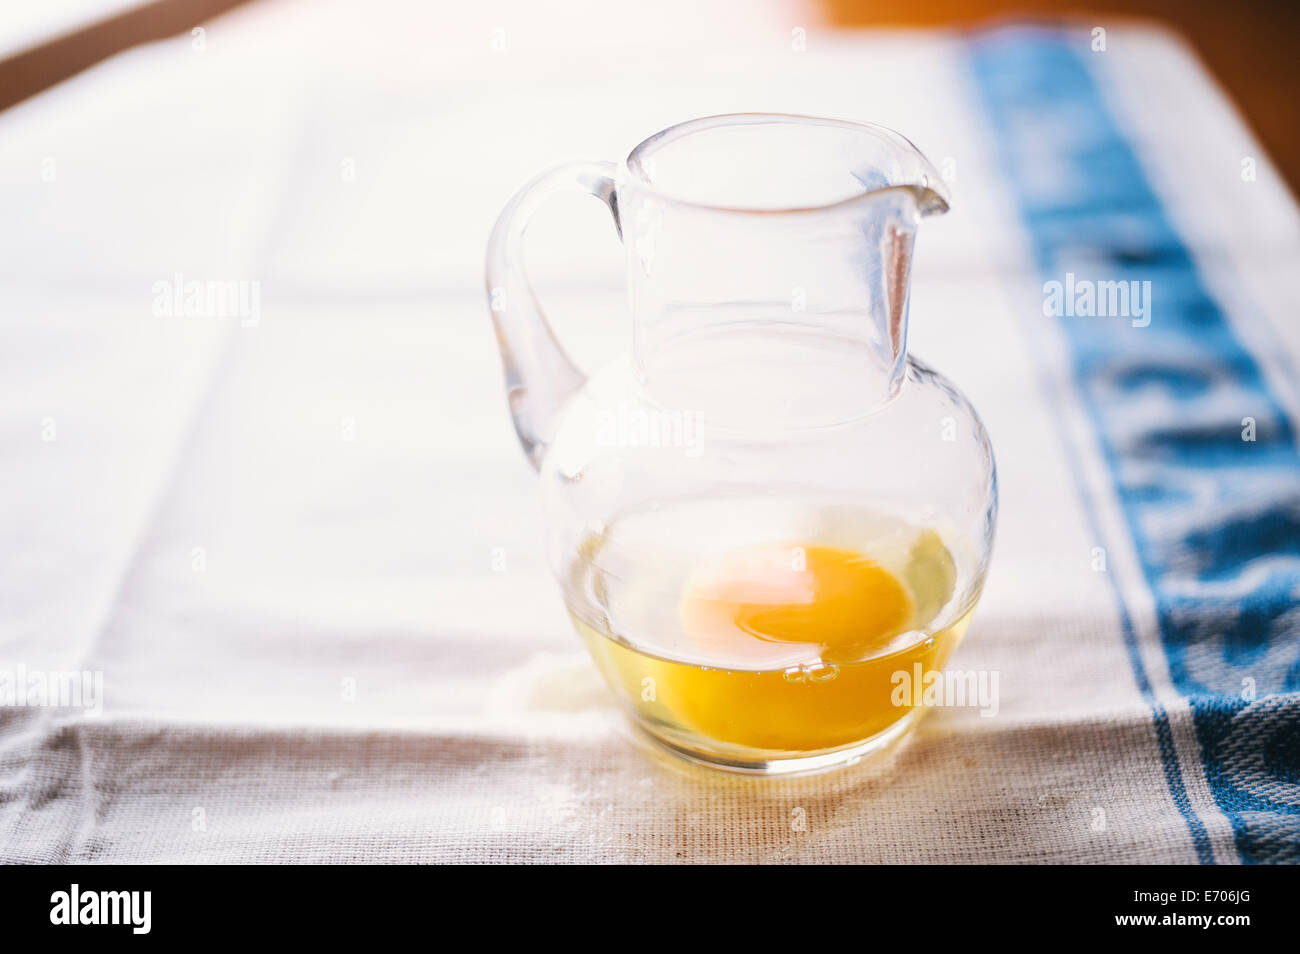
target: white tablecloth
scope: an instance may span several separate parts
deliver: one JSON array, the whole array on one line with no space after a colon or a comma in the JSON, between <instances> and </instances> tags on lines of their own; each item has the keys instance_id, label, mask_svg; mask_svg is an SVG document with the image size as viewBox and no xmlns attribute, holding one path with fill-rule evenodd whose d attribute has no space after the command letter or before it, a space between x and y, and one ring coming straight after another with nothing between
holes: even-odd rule
<instances>
[{"instance_id":1,"label":"white tablecloth","mask_svg":"<svg viewBox=\"0 0 1300 954\"><path fill-rule=\"evenodd\" d=\"M966 36L955 33L832 33L797 6L660 4L653 16L604 1L557 19L526 4L267 3L211 23L202 34L131 51L0 116L0 475L0 668L103 673L102 713L33 706L0 707L0 859L7 861L1240 861L1233 820L1207 781L1192 713L1162 666L1158 636L1143 620L1142 574L1104 498L1102 525L1169 730L1166 743L1135 675L1115 587L1089 566L1098 539L1080 504L1081 486L1106 498L1108 483L1084 423L1053 414L1042 392L1059 348L1045 322L1026 231L969 73ZM640 748L580 648L544 562L534 476L514 440L481 288L485 237L501 204L538 167L571 156L618 157L647 134L687 117L750 109L864 118L900 129L953 174L954 213L923 228L914 283L912 347L960 384L982 413L999 454L1002 512L987 593L954 665L1001 672L999 716L940 709L892 759L809 780L755 781L691 770ZM1300 353L1293 272L1300 241L1294 205L1238 119L1180 44L1161 32L1114 27L1100 83L1231 313L1270 330L1268 355ZM626 344L619 252L598 204L559 200L536 221L531 266L561 335L590 368ZM158 289L193 280L257 283L257 313L208 317L155 314ZM1243 155L1257 158L1258 180L1230 194L1216 175L1235 176ZM1281 827L1277 857L1296 859L1296 829Z\"/></svg>"}]
</instances>

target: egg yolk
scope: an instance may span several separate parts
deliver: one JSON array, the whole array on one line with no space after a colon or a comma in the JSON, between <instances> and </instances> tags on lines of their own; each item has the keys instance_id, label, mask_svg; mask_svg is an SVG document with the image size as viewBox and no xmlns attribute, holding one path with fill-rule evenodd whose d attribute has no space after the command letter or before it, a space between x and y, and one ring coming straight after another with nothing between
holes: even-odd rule
<instances>
[{"instance_id":1,"label":"egg yolk","mask_svg":"<svg viewBox=\"0 0 1300 954\"><path fill-rule=\"evenodd\" d=\"M702 647L740 664L747 658L771 657L772 643L800 643L820 646L843 659L867 651L907 628L914 614L913 601L904 586L893 576L861 553L830 546L761 546L734 551L692 573L685 586L679 613L687 635Z\"/></svg>"},{"instance_id":2,"label":"egg yolk","mask_svg":"<svg viewBox=\"0 0 1300 954\"><path fill-rule=\"evenodd\" d=\"M941 662L948 648L931 644L890 654L873 654L912 624L916 611L910 592L894 576L860 553L828 546L764 546L736 551L695 571L686 583L679 610L686 634L701 647L734 663L734 669L663 663L654 669L661 700L685 727L722 742L765 749L811 751L849 744L884 730L909 711L891 703L891 674L916 662L929 666ZM810 668L772 668L773 644L807 644L821 664Z\"/></svg>"}]
</instances>

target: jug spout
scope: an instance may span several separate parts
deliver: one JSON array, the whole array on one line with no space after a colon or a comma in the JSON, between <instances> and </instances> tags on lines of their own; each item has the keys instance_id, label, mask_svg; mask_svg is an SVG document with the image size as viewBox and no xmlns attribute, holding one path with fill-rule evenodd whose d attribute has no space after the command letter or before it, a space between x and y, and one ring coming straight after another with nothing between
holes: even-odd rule
<instances>
[{"instance_id":1,"label":"jug spout","mask_svg":"<svg viewBox=\"0 0 1300 954\"><path fill-rule=\"evenodd\" d=\"M919 214L923 217L942 214L950 211L950 200L946 185L941 178L937 178L940 174L930 166L928 161L921 157L927 167L926 171L922 172L917 183L909 187L914 194Z\"/></svg>"},{"instance_id":2,"label":"jug spout","mask_svg":"<svg viewBox=\"0 0 1300 954\"><path fill-rule=\"evenodd\" d=\"M868 165L853 175L862 187L864 198L868 199L896 191L908 192L912 195L918 217L944 214L950 210L950 195L946 181L929 160L909 141L883 128L879 134L896 138L894 160L886 171Z\"/></svg>"}]
</instances>

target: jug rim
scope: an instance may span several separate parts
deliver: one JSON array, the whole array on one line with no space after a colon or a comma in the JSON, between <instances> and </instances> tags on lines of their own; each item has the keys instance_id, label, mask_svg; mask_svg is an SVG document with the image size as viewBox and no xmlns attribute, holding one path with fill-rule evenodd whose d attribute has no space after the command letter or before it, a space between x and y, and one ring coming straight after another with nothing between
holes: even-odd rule
<instances>
[{"instance_id":1,"label":"jug rim","mask_svg":"<svg viewBox=\"0 0 1300 954\"><path fill-rule=\"evenodd\" d=\"M916 201L918 210L922 215L948 212L951 202L944 180L923 153L907 138L889 127L874 123L793 113L761 112L738 112L718 114L686 120L664 128L638 143L621 163L621 171L640 188L666 204L702 211L751 216L792 216L831 212L853 207L891 195L908 195ZM645 171L642 153L654 147L706 128L730 124L743 125L764 123L804 123L812 125L831 126L870 134L910 153L920 166L919 182L894 184L870 189L821 204L781 207L747 207L712 203L683 197L654 182Z\"/></svg>"}]
</instances>

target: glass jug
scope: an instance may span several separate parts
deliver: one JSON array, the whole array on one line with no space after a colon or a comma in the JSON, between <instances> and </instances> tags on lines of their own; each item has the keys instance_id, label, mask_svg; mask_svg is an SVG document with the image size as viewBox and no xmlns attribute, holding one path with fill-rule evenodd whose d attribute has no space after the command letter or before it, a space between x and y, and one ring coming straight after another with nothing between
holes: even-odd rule
<instances>
[{"instance_id":1,"label":"glass jug","mask_svg":"<svg viewBox=\"0 0 1300 954\"><path fill-rule=\"evenodd\" d=\"M816 770L853 761L898 739L936 699L931 687L967 628L985 577L996 517L996 474L988 437L974 409L950 382L906 353L910 265L919 221L949 208L943 182L909 141L883 127L801 116L745 114L691 120L638 144L623 164L579 161L545 172L523 188L504 209L488 242L487 285L515 428L542 481L547 553L575 625L607 681L639 727L677 754L714 766L762 774ZM633 328L632 351L586 379L557 344L523 272L522 243L529 216L547 197L562 189L590 193L608 205L625 247Z\"/></svg>"}]
</instances>

